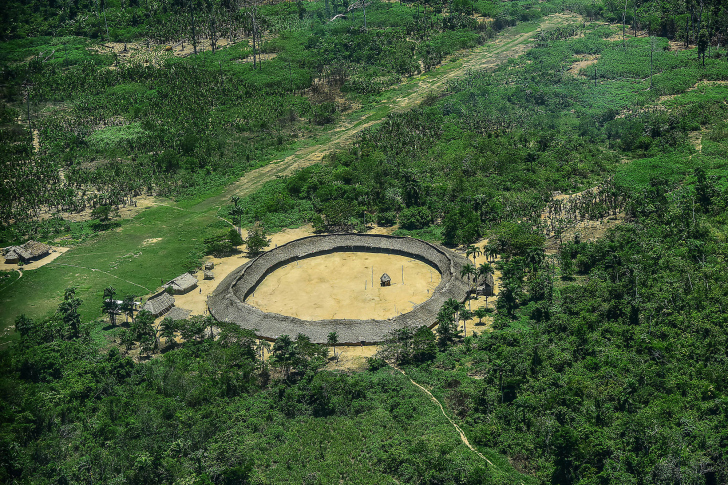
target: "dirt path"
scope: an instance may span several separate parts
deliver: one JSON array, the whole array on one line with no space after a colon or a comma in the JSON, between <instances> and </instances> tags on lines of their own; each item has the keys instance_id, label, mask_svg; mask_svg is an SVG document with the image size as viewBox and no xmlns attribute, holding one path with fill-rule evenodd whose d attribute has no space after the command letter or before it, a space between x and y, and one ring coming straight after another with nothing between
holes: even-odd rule
<instances>
[{"instance_id":1,"label":"dirt path","mask_svg":"<svg viewBox=\"0 0 728 485\"><path fill-rule=\"evenodd\" d=\"M79 268L89 270L93 272L100 272L130 284L144 289L148 292L151 292L151 290L142 285L126 280L106 271L101 270L96 268L91 268L83 266L69 264L61 263L56 263L57 265L64 266Z\"/></svg>"},{"instance_id":2,"label":"dirt path","mask_svg":"<svg viewBox=\"0 0 728 485\"><path fill-rule=\"evenodd\" d=\"M494 69L508 60L519 56L528 51L532 46L531 40L538 34L538 30L524 33L517 33L510 29L497 36L495 40L460 54L463 60L459 66L452 68L448 63L444 63L430 73L407 80L395 91L405 91L403 95L383 102L374 107L362 110L359 115L344 122L334 129L330 140L323 144L303 148L282 160L273 162L263 167L249 172L219 195L206 200L200 204L199 209L206 209L226 203L234 195L245 196L253 192L267 181L279 176L287 176L302 168L320 162L325 154L345 147L351 144L359 133L381 121L383 107L388 113L405 111L419 105L430 93L437 94L445 90L448 81L465 75L469 70ZM541 30L578 21L582 18L574 14L563 14L559 13L546 17L539 26Z\"/></svg>"},{"instance_id":3,"label":"dirt path","mask_svg":"<svg viewBox=\"0 0 728 485\"><path fill-rule=\"evenodd\" d=\"M419 388L429 396L431 400L438 405L442 413L459 434L462 442L472 451L478 456L492 466L497 467L488 459L470 444L466 436L462 430L446 413L441 403L434 396L430 391L410 378L403 370L397 367L393 367L403 374L413 384Z\"/></svg>"}]
</instances>

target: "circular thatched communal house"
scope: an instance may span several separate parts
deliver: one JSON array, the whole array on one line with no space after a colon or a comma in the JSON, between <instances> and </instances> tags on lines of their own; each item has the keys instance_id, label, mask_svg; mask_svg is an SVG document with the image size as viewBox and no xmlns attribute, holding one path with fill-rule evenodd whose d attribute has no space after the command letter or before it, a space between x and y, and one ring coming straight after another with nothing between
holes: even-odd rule
<instances>
[{"instance_id":1,"label":"circular thatched communal house","mask_svg":"<svg viewBox=\"0 0 728 485\"><path fill-rule=\"evenodd\" d=\"M329 332L337 332L341 344L365 344L381 342L390 331L399 328L418 328L424 325L430 327L434 326L437 313L445 301L451 298L463 302L468 294L469 284L459 276L462 265L468 263L466 259L432 244L414 238L377 235L339 234L306 237L281 246L261 255L235 270L226 277L209 298L208 303L210 312L217 320L230 322L254 331L260 338L273 339L285 334L294 336L300 333L306 335L315 343L326 343ZM323 320L306 320L263 311L246 303L246 299L267 276L278 268L295 261L337 252L378 252L399 255L419 260L431 266L441 274L441 280L429 299L415 307L411 311L386 320L359 320L345 319Z\"/></svg>"}]
</instances>

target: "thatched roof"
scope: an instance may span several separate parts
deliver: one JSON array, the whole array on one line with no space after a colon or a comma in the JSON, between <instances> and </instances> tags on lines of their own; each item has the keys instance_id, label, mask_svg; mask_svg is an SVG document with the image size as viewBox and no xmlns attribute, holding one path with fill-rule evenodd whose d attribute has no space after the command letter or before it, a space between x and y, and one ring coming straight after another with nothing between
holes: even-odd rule
<instances>
[{"instance_id":1,"label":"thatched roof","mask_svg":"<svg viewBox=\"0 0 728 485\"><path fill-rule=\"evenodd\" d=\"M150 297L144 305L143 309L149 311L156 317L162 315L171 309L174 305L175 300L173 296L164 291L162 291Z\"/></svg>"},{"instance_id":2,"label":"thatched roof","mask_svg":"<svg viewBox=\"0 0 728 485\"><path fill-rule=\"evenodd\" d=\"M5 259L20 259L24 261L45 257L51 250L51 246L31 240L22 245L6 248L5 253ZM18 257L12 258L11 253L13 253Z\"/></svg>"},{"instance_id":3,"label":"thatched roof","mask_svg":"<svg viewBox=\"0 0 728 485\"><path fill-rule=\"evenodd\" d=\"M205 270L203 273L203 279L207 280L214 279L214 273L211 271Z\"/></svg>"},{"instance_id":4,"label":"thatched roof","mask_svg":"<svg viewBox=\"0 0 728 485\"><path fill-rule=\"evenodd\" d=\"M20 260L19 256L15 250L10 250L4 255L6 263L16 263Z\"/></svg>"},{"instance_id":5,"label":"thatched roof","mask_svg":"<svg viewBox=\"0 0 728 485\"><path fill-rule=\"evenodd\" d=\"M173 307L166 315L167 318L171 318L173 320L186 320L192 311L177 307Z\"/></svg>"},{"instance_id":6,"label":"thatched roof","mask_svg":"<svg viewBox=\"0 0 728 485\"><path fill-rule=\"evenodd\" d=\"M385 273L381 276L380 280L382 283L387 282L391 282L391 279L389 275Z\"/></svg>"},{"instance_id":7,"label":"thatched roof","mask_svg":"<svg viewBox=\"0 0 728 485\"><path fill-rule=\"evenodd\" d=\"M211 261L209 261L205 263L204 268L206 270L210 270L214 269L215 263Z\"/></svg>"},{"instance_id":8,"label":"thatched roof","mask_svg":"<svg viewBox=\"0 0 728 485\"><path fill-rule=\"evenodd\" d=\"M168 282L165 286L170 288L177 294L181 294L186 293L197 287L197 278L189 273L185 273Z\"/></svg>"},{"instance_id":9,"label":"thatched roof","mask_svg":"<svg viewBox=\"0 0 728 485\"><path fill-rule=\"evenodd\" d=\"M484 277L484 280L481 285L488 286L493 289L494 283L494 279L493 274L489 273Z\"/></svg>"}]
</instances>

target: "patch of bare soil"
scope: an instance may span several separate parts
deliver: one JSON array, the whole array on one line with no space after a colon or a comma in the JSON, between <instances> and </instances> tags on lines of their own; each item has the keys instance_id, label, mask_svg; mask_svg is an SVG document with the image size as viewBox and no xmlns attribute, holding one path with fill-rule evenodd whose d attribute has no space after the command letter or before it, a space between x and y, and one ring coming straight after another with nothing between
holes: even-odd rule
<instances>
[{"instance_id":1,"label":"patch of bare soil","mask_svg":"<svg viewBox=\"0 0 728 485\"><path fill-rule=\"evenodd\" d=\"M577 236L582 242L594 241L603 237L609 229L623 222L625 218L624 210L610 210L602 217L597 218L591 217L583 206L585 202L597 200L599 196L601 187L597 186L574 194L562 194L557 192L552 195L552 202L540 216L544 225L547 239L545 244L546 254L555 254L564 242L576 240Z\"/></svg>"},{"instance_id":2,"label":"patch of bare soil","mask_svg":"<svg viewBox=\"0 0 728 485\"><path fill-rule=\"evenodd\" d=\"M277 57L277 53L262 53L256 55L256 62L268 61ZM252 55L244 59L240 59L235 62L242 63L253 63L254 59Z\"/></svg>"},{"instance_id":3,"label":"patch of bare soil","mask_svg":"<svg viewBox=\"0 0 728 485\"><path fill-rule=\"evenodd\" d=\"M116 54L117 63L109 69L115 69L119 63L149 65L159 67L165 59L172 57L185 57L194 54L194 47L189 41L185 40L173 44L165 45L137 42L106 42L90 48L92 51L104 54ZM197 43L197 52L212 51L212 44L210 39L201 38ZM216 49L225 48L235 43L229 38L219 38L216 44Z\"/></svg>"},{"instance_id":4,"label":"patch of bare soil","mask_svg":"<svg viewBox=\"0 0 728 485\"><path fill-rule=\"evenodd\" d=\"M263 280L248 299L248 303L264 311L310 320L335 319L370 319L385 320L409 311L429 298L441 279L438 271L423 262L402 256L376 253L354 252L342 252L304 259L277 269ZM385 273L391 277L391 286L381 287L380 276Z\"/></svg>"},{"instance_id":5,"label":"patch of bare soil","mask_svg":"<svg viewBox=\"0 0 728 485\"><path fill-rule=\"evenodd\" d=\"M574 57L580 60L573 63L571 67L567 72L570 75L574 77L588 77L580 74L581 70L597 63L600 56L598 55L575 55Z\"/></svg>"},{"instance_id":6,"label":"patch of bare soil","mask_svg":"<svg viewBox=\"0 0 728 485\"><path fill-rule=\"evenodd\" d=\"M673 40L669 41L669 50L672 51L680 51L687 50L691 48L690 46L686 47L684 42L676 41L671 41Z\"/></svg>"},{"instance_id":7,"label":"patch of bare soil","mask_svg":"<svg viewBox=\"0 0 728 485\"><path fill-rule=\"evenodd\" d=\"M691 132L688 137L689 141L698 152L702 152L702 139L703 135L702 131L697 131L695 132Z\"/></svg>"},{"instance_id":8,"label":"patch of bare soil","mask_svg":"<svg viewBox=\"0 0 728 485\"><path fill-rule=\"evenodd\" d=\"M133 203L124 206L120 206L118 210L118 218L123 219L130 219L145 209L152 206L159 205L164 205L157 202L155 198L150 196L140 196L134 198ZM40 213L40 219L43 220L51 218L55 216L59 216L68 221L75 222L82 222L92 220L92 208L89 207L79 212L67 212L45 211Z\"/></svg>"},{"instance_id":9,"label":"patch of bare soil","mask_svg":"<svg viewBox=\"0 0 728 485\"><path fill-rule=\"evenodd\" d=\"M30 263L21 265L4 263L4 258L0 264L0 271L10 271L17 270L21 271L21 277L22 275L22 271L37 269L51 262L70 249L69 247L52 246L50 254L44 258Z\"/></svg>"}]
</instances>

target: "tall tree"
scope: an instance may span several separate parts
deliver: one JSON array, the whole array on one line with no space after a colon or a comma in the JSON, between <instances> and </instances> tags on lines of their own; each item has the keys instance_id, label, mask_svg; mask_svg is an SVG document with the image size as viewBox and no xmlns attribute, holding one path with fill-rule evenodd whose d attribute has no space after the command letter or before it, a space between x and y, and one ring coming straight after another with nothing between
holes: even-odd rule
<instances>
[{"instance_id":1,"label":"tall tree","mask_svg":"<svg viewBox=\"0 0 728 485\"><path fill-rule=\"evenodd\" d=\"M466 256L469 258L472 254L473 258L473 264L476 265L476 257L484 253L482 251L479 247L473 245L469 245L466 251Z\"/></svg>"},{"instance_id":2,"label":"tall tree","mask_svg":"<svg viewBox=\"0 0 728 485\"><path fill-rule=\"evenodd\" d=\"M79 335L81 320L78 310L83 301L80 298L76 297L76 287L70 287L65 290L64 295L64 299L59 306L59 312L66 328L70 330L70 334L73 338L77 338Z\"/></svg>"},{"instance_id":3,"label":"tall tree","mask_svg":"<svg viewBox=\"0 0 728 485\"><path fill-rule=\"evenodd\" d=\"M121 311L126 314L127 319L127 323L130 317L133 323L134 321L134 313L136 310L135 295L127 295L123 300L121 306Z\"/></svg>"},{"instance_id":4,"label":"tall tree","mask_svg":"<svg viewBox=\"0 0 728 485\"><path fill-rule=\"evenodd\" d=\"M114 326L116 325L116 315L119 311L119 307L115 299L116 290L113 286L109 286L104 289L102 307L103 311L109 316L110 323Z\"/></svg>"},{"instance_id":5,"label":"tall tree","mask_svg":"<svg viewBox=\"0 0 728 485\"><path fill-rule=\"evenodd\" d=\"M333 331L328 334L327 341L328 345L333 347L333 351L334 355L338 363L338 358L336 352L336 345L338 342L338 334L334 331Z\"/></svg>"}]
</instances>

